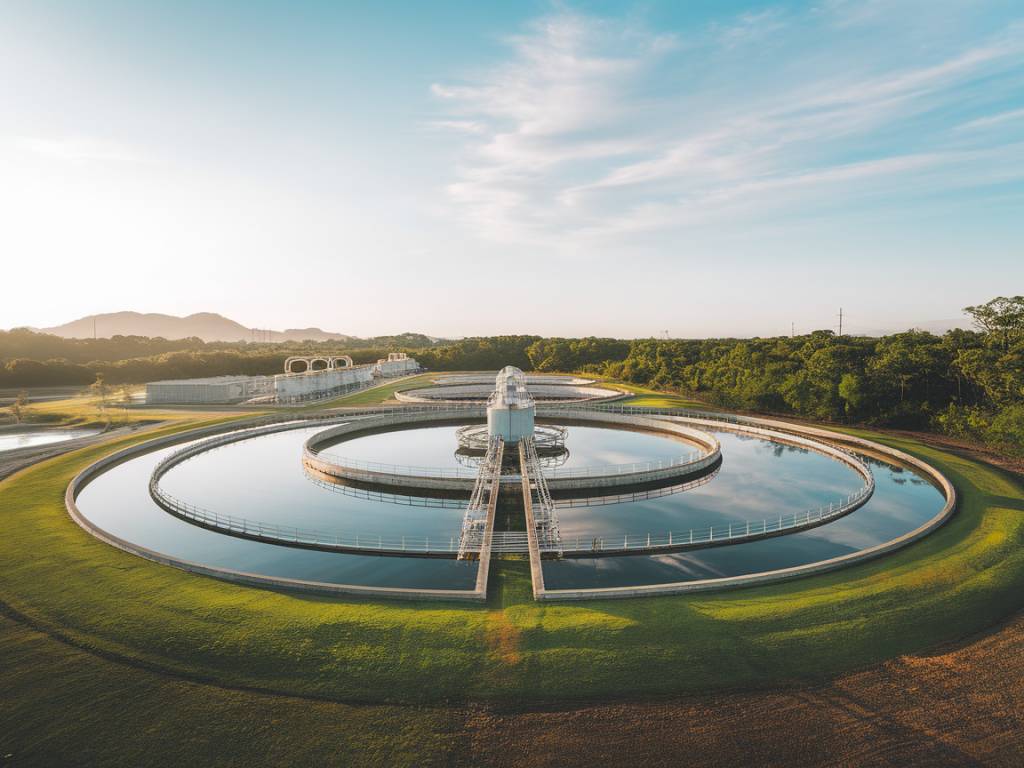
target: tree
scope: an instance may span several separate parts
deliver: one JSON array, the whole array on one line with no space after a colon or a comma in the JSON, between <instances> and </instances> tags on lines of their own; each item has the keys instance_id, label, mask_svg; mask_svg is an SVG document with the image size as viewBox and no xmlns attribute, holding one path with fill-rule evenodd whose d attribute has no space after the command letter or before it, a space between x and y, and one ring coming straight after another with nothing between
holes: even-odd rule
<instances>
[{"instance_id":1,"label":"tree","mask_svg":"<svg viewBox=\"0 0 1024 768\"><path fill-rule=\"evenodd\" d=\"M106 413L107 405L110 394L110 388L105 382L102 374L97 374L96 379L90 387L90 391L97 399L98 410L101 417L109 420Z\"/></svg>"},{"instance_id":2,"label":"tree","mask_svg":"<svg viewBox=\"0 0 1024 768\"><path fill-rule=\"evenodd\" d=\"M976 327L995 339L1004 350L1008 348L1012 340L1024 334L1024 296L997 297L984 304L965 307L964 311L971 316Z\"/></svg>"},{"instance_id":3,"label":"tree","mask_svg":"<svg viewBox=\"0 0 1024 768\"><path fill-rule=\"evenodd\" d=\"M134 388L134 387L128 384L123 384L120 388L121 401L125 404L131 404Z\"/></svg>"},{"instance_id":4,"label":"tree","mask_svg":"<svg viewBox=\"0 0 1024 768\"><path fill-rule=\"evenodd\" d=\"M1005 451L1018 456L1024 454L1024 405L1014 405L1003 410L994 418L986 434L987 441L1000 447Z\"/></svg>"},{"instance_id":5,"label":"tree","mask_svg":"<svg viewBox=\"0 0 1024 768\"><path fill-rule=\"evenodd\" d=\"M27 413L28 397L27 393L22 389L17 395L13 403L8 407L14 419L15 423L21 423Z\"/></svg>"},{"instance_id":6,"label":"tree","mask_svg":"<svg viewBox=\"0 0 1024 768\"><path fill-rule=\"evenodd\" d=\"M847 419L852 421L858 419L861 413L861 408L866 397L863 378L853 373L844 373L838 384L838 394L844 402L844 409Z\"/></svg>"}]
</instances>

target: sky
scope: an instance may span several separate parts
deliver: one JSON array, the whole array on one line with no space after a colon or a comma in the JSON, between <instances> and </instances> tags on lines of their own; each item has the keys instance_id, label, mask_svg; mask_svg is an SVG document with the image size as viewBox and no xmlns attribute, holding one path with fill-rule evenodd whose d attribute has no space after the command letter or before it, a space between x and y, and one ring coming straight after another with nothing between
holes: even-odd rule
<instances>
[{"instance_id":1,"label":"sky","mask_svg":"<svg viewBox=\"0 0 1024 768\"><path fill-rule=\"evenodd\" d=\"M842 306L845 330L857 332L960 317L963 306L1024 292L1024 4L1012 2L827 0L812 3L694 2L263 2L62 2L3 0L0 28L0 327L55 325L92 313L126 310L180 314L212 310L252 327L309 327L366 336L411 331L450 337L502 333L616 337L770 335L832 327Z\"/></svg>"}]
</instances>

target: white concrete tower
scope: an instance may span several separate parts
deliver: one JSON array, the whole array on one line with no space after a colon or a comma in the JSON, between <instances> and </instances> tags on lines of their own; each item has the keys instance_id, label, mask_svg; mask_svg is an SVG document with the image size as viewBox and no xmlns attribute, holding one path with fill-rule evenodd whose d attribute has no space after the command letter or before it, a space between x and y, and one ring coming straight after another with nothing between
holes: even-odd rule
<instances>
[{"instance_id":1,"label":"white concrete tower","mask_svg":"<svg viewBox=\"0 0 1024 768\"><path fill-rule=\"evenodd\" d=\"M533 434L535 418L535 402L527 390L525 374L519 369L512 366L507 366L497 375L495 392L489 397L487 412L488 430L490 437L501 436L507 444L516 444L523 438Z\"/></svg>"}]
</instances>

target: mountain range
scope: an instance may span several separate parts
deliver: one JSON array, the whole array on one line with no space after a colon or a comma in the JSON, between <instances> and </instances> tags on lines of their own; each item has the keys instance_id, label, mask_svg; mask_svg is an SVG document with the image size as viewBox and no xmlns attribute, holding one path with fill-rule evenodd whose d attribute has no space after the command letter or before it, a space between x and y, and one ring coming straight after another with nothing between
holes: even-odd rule
<instances>
[{"instance_id":1,"label":"mountain range","mask_svg":"<svg viewBox=\"0 0 1024 768\"><path fill-rule=\"evenodd\" d=\"M269 342L334 341L349 342L372 341L351 335L326 331L317 327L279 330L250 328L217 313L203 312L182 317L164 314L124 311L87 316L61 325L36 330L65 338L107 338L118 335L129 336L162 337L169 340L196 337L206 342L231 342L246 341ZM879 337L915 328L940 335L953 328L970 328L967 318L950 318L867 329L855 328L848 329L853 335ZM419 343L427 345L443 339L416 334L402 334L404 345Z\"/></svg>"},{"instance_id":2,"label":"mountain range","mask_svg":"<svg viewBox=\"0 0 1024 768\"><path fill-rule=\"evenodd\" d=\"M162 337L169 340L196 337L206 342L221 341L231 342L244 341L352 341L358 338L344 334L328 332L318 328L275 330L250 328L216 313L196 313L182 317L164 314L123 311L86 316L62 325L36 330L66 338L107 338L118 335L131 336Z\"/></svg>"}]
</instances>

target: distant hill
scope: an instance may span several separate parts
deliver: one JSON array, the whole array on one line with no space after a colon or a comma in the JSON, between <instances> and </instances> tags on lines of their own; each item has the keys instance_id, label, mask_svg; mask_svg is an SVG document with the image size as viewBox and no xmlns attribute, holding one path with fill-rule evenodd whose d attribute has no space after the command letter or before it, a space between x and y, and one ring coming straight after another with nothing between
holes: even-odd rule
<instances>
[{"instance_id":1,"label":"distant hill","mask_svg":"<svg viewBox=\"0 0 1024 768\"><path fill-rule=\"evenodd\" d=\"M357 337L343 334L326 332L319 328L289 329L282 331L249 328L216 313L197 313L182 317L163 314L125 311L87 316L59 326L39 329L43 332L66 338L107 338L119 335L129 336L161 337L169 340L196 337L208 342L217 341L235 342L245 340L268 341L325 341L329 340L354 341Z\"/></svg>"}]
</instances>

